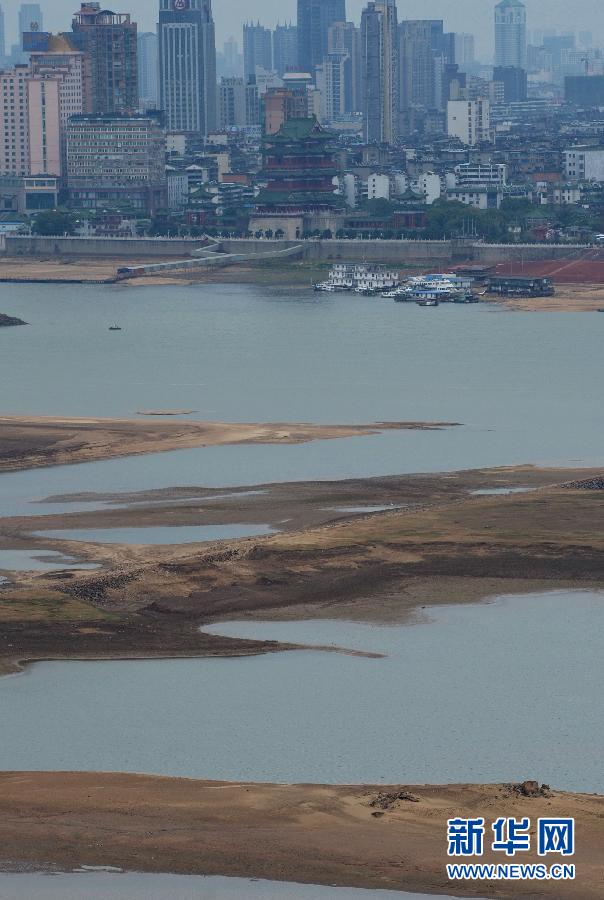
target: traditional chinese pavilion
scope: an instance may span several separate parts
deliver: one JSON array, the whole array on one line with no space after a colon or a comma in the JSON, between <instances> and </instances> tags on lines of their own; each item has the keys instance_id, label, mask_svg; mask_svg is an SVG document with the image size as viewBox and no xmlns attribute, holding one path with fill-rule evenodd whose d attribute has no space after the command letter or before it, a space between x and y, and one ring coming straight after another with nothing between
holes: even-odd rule
<instances>
[{"instance_id":1,"label":"traditional chinese pavilion","mask_svg":"<svg viewBox=\"0 0 604 900\"><path fill-rule=\"evenodd\" d=\"M315 118L293 118L285 121L277 133L265 136L263 143L264 166L261 177L264 186L257 198L252 228L261 228L265 233L269 228L274 233L278 231L291 238L299 237L319 222L326 223L343 208L343 198L335 192L334 177L338 174L333 148L333 135L321 127Z\"/></svg>"}]
</instances>

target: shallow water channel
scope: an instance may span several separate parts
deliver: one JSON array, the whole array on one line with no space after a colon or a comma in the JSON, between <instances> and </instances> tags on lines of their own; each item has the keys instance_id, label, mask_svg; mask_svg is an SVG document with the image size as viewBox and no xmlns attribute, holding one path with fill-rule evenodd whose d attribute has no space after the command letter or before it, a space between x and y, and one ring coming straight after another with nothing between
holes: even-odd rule
<instances>
[{"instance_id":1,"label":"shallow water channel","mask_svg":"<svg viewBox=\"0 0 604 900\"><path fill-rule=\"evenodd\" d=\"M131 771L214 779L276 782L397 783L501 782L537 778L559 789L604 792L601 751L604 740L604 722L600 714L601 688L600 666L604 653L604 594L560 591L548 594L519 596L482 604L441 606L423 610L417 624L384 627L330 621L221 623L210 630L223 634L327 645L384 654L381 659L314 650L294 651L240 659L223 659L37 663L19 675L0 679L1 769Z\"/></svg>"}]
</instances>

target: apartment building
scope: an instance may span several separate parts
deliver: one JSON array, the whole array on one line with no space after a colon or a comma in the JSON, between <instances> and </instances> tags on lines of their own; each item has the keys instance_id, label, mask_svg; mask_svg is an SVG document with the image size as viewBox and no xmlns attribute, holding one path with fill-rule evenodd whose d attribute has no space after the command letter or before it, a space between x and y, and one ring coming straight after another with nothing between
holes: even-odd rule
<instances>
[{"instance_id":1,"label":"apartment building","mask_svg":"<svg viewBox=\"0 0 604 900\"><path fill-rule=\"evenodd\" d=\"M72 202L81 208L96 209L110 205L129 206L136 212L143 212L151 215L166 202L165 171L165 156L166 142L165 133L158 116L144 115L128 117L83 115L71 119L67 127L67 185Z\"/></svg>"}]
</instances>

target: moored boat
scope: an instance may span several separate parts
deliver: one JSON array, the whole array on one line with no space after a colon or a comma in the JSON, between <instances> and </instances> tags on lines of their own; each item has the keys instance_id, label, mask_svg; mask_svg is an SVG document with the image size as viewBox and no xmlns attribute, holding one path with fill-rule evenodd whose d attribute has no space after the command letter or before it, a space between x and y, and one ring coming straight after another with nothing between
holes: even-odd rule
<instances>
[{"instance_id":1,"label":"moored boat","mask_svg":"<svg viewBox=\"0 0 604 900\"><path fill-rule=\"evenodd\" d=\"M396 289L400 284L399 272L384 265L374 265L338 263L332 266L327 280L314 285L314 289L320 291L350 291L367 295L378 294Z\"/></svg>"}]
</instances>

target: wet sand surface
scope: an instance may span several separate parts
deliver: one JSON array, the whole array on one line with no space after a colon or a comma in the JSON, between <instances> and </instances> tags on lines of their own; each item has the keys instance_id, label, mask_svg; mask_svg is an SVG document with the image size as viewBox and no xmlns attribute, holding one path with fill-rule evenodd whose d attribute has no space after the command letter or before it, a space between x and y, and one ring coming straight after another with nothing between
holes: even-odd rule
<instances>
[{"instance_id":1,"label":"wet sand surface","mask_svg":"<svg viewBox=\"0 0 604 900\"><path fill-rule=\"evenodd\" d=\"M395 786L391 787L254 784L211 782L132 775L0 772L0 838L4 868L39 867L66 869L86 864L116 866L139 871L216 874L356 887L383 888L465 896L491 895L484 883L458 882L453 892L445 874L447 818L481 816L494 821L498 816L531 817L576 816L579 839L574 861L581 876L573 883L539 882L538 895L546 897L600 898L603 874L604 798L546 790L529 797L512 785ZM497 882L496 897L537 896L534 883ZM486 848L483 862L501 862L500 856ZM541 862L533 851L523 855L523 862Z\"/></svg>"}]
</instances>

